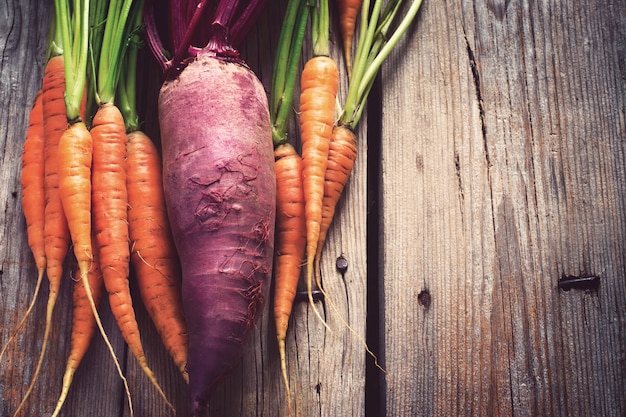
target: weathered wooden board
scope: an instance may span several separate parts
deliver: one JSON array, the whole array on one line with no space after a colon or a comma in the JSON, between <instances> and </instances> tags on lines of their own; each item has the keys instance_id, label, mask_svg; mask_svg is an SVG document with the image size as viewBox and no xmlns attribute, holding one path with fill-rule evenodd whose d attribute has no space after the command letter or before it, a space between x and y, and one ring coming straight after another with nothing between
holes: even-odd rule
<instances>
[{"instance_id":1,"label":"weathered wooden board","mask_svg":"<svg viewBox=\"0 0 626 417\"><path fill-rule=\"evenodd\" d=\"M626 4L600 1L575 6L569 2L460 1L425 2L417 28L383 71L381 199L382 203L381 334L385 364L395 380L384 387L386 415L470 415L485 416L592 415L623 416L626 412L623 393L626 386L626 256L626 185L625 74ZM562 276L600 277L598 291L559 291L558 282Z\"/></svg>"}]
</instances>

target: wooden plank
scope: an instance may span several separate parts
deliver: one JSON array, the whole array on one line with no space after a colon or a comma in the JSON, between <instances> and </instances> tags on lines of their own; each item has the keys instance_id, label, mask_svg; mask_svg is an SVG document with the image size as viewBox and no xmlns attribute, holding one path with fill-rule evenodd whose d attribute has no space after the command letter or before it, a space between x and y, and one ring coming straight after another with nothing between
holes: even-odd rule
<instances>
[{"instance_id":1,"label":"wooden plank","mask_svg":"<svg viewBox=\"0 0 626 417\"><path fill-rule=\"evenodd\" d=\"M19 159L27 122L27 113L42 76L51 4L30 1L9 4L9 10L0 17L0 52L11 59L2 61L0 69L0 102L6 122L0 124L4 160L0 176L6 185L0 192L0 198L5 207L0 245L3 261L0 285L0 343L6 343L10 332L24 312L34 289L35 271L27 245L19 191ZM298 301L286 343L295 412L299 415L365 415L365 354L359 338L346 329L336 313L323 300L317 303L333 331L327 331L315 316L306 301ZM363 139L359 145L359 158L330 234L322 265L323 281L339 312L361 338L365 338L366 294L366 145ZM273 325L269 303L245 349L241 364L216 392L211 403L211 415L289 415L281 378ZM128 416L129 410L120 381L101 338L96 335L86 358L76 374L73 386L61 415ZM25 392L41 345L47 290L43 289L28 325L0 363L0 416L12 415ZM52 412L58 396L69 345L67 338L71 323L71 301L70 260L57 308L53 334L40 378L21 415L46 415ZM188 390L161 344L144 308L137 304L137 316L148 361L168 397L177 409L178 415L189 415ZM127 351L105 301L102 316L106 330L120 359L131 390L135 415L167 416L172 414ZM255 31L257 37L250 40L241 53L269 90L275 45L286 1L270 2ZM151 58L146 52L142 57L141 95L139 99L147 133L158 143L159 135L156 101L160 77ZM335 269L335 259L342 254L349 261L348 271L342 276ZM332 55L341 62L336 26L333 22ZM295 111L290 132L298 140ZM358 136L366 137L365 120ZM134 283L131 287L135 299L139 300Z\"/></svg>"},{"instance_id":2,"label":"wooden plank","mask_svg":"<svg viewBox=\"0 0 626 417\"><path fill-rule=\"evenodd\" d=\"M380 337L385 350L384 362L396 383L385 386L386 415L624 415L626 320L624 243L626 239L625 128L624 38L626 21L623 5L599 1L580 9L563 2L425 2L417 27L384 69L382 136L382 209L384 242L381 265L383 316ZM557 284L563 275L601 277L598 291L559 291Z\"/></svg>"}]
</instances>

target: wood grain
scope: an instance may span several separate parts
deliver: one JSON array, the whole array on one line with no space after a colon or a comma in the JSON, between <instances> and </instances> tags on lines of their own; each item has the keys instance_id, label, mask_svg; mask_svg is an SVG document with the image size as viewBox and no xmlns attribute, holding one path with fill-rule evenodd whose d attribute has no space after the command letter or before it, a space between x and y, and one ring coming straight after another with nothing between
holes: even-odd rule
<instances>
[{"instance_id":1,"label":"wood grain","mask_svg":"<svg viewBox=\"0 0 626 417\"><path fill-rule=\"evenodd\" d=\"M620 393L625 385L625 322L624 203L626 199L624 144L624 6L601 2L587 8L570 8L567 3L461 2L426 2L414 33L388 63L383 74L383 174L381 191L384 238L382 267L384 319L381 331L386 365L397 382L386 387L387 415L625 415L626 405ZM558 280L565 276L601 276L598 291L559 291ZM428 309L419 303L418 295L427 290L433 301Z\"/></svg>"}]
</instances>

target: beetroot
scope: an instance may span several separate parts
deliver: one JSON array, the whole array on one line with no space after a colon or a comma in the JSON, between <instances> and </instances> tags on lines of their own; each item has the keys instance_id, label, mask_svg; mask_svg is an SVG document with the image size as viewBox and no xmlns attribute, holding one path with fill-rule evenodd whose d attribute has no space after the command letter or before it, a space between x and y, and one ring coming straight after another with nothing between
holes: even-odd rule
<instances>
[{"instance_id":1,"label":"beetroot","mask_svg":"<svg viewBox=\"0 0 626 417\"><path fill-rule=\"evenodd\" d=\"M246 340L264 306L270 286L274 245L275 202L276 196L273 151L267 96L260 81L239 56L237 48L266 4L266 0L171 0L166 17L170 27L159 30L156 2L147 0L144 12L147 42L165 77L158 102L162 145L164 193L172 231L182 267L182 297L189 333L188 369L193 416L205 416L212 388L238 364ZM170 33L169 43L163 42L159 33Z\"/></svg>"},{"instance_id":2,"label":"beetroot","mask_svg":"<svg viewBox=\"0 0 626 417\"><path fill-rule=\"evenodd\" d=\"M244 65L232 60L209 55L200 55L190 62L177 77L164 83L159 95L159 111L164 168L164 191L173 234L183 270L183 302L189 330L189 350L188 367L193 416L205 415L209 395L218 380L229 373L238 363L246 337L254 326L268 296L273 256L275 206L275 181L273 153L267 98L262 85L254 73Z\"/></svg>"}]
</instances>

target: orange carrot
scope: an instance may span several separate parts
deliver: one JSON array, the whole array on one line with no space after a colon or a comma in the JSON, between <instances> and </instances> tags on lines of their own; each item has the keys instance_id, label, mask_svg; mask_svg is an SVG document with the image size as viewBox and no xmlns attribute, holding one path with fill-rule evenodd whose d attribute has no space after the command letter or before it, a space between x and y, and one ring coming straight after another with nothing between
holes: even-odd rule
<instances>
[{"instance_id":1,"label":"orange carrot","mask_svg":"<svg viewBox=\"0 0 626 417\"><path fill-rule=\"evenodd\" d=\"M274 314L281 366L287 393L289 407L291 411L290 392L286 364L285 342L288 325L295 296L306 244L305 206L302 179L302 160L291 144L282 144L275 149L275 164L277 196L276 225L274 265Z\"/></svg>"},{"instance_id":2,"label":"orange carrot","mask_svg":"<svg viewBox=\"0 0 626 417\"><path fill-rule=\"evenodd\" d=\"M66 218L63 211L58 186L58 146L60 138L67 128L67 121L64 97L65 85L63 56L55 56L49 60L45 70L43 82L43 106L45 149L45 191L46 195L45 218L45 235L48 278L56 293L62 272L62 264L65 258L69 246L70 236Z\"/></svg>"},{"instance_id":3,"label":"orange carrot","mask_svg":"<svg viewBox=\"0 0 626 417\"><path fill-rule=\"evenodd\" d=\"M290 0L287 6L278 43L273 72L270 96L270 112L274 150L276 186L276 205L275 238L273 269L274 278L273 295L274 318L282 373L286 393L289 416L293 414L286 357L286 335L300 276L306 243L306 225L304 193L302 175L302 159L287 139L288 121L293 108L294 93L304 37L309 16L310 6L303 0Z\"/></svg>"},{"instance_id":4,"label":"orange carrot","mask_svg":"<svg viewBox=\"0 0 626 417\"><path fill-rule=\"evenodd\" d=\"M87 275L86 280L82 280L82 274L79 268L77 272L79 279L75 282L73 294L73 315L71 337L71 345L63 381L62 390L52 417L57 416L61 409L64 403L70 388L73 377L78 367L85 355L95 332L97 324L86 289L85 282L87 282L94 304L98 305L104 291L104 286L99 266L99 260L97 254L97 250L93 244L94 248L92 252L93 257L93 261Z\"/></svg>"},{"instance_id":5,"label":"orange carrot","mask_svg":"<svg viewBox=\"0 0 626 417\"><path fill-rule=\"evenodd\" d=\"M322 223L315 261L316 283L324 298L332 310L338 315L339 319L359 340L365 348L367 353L374 359L374 365L382 371L385 375L389 375L387 371L379 365L377 356L370 350L366 342L361 335L357 333L341 315L329 294L322 287L319 276L319 264L326 237L334 216L336 206L353 169L357 154L357 139L355 133L348 125L341 124L334 127L329 151L328 162L325 179L325 191L322 212Z\"/></svg>"},{"instance_id":6,"label":"orange carrot","mask_svg":"<svg viewBox=\"0 0 626 417\"><path fill-rule=\"evenodd\" d=\"M337 0L337 4L339 11L339 22L342 39L345 62L349 79L352 73L352 47L355 31L357 17L362 5L362 0Z\"/></svg>"},{"instance_id":7,"label":"orange carrot","mask_svg":"<svg viewBox=\"0 0 626 417\"><path fill-rule=\"evenodd\" d=\"M44 236L45 198L44 183L44 136L43 113L43 95L41 89L37 94L34 104L31 110L29 124L23 150L21 178L22 190L22 203L27 226L28 242L34 257L39 278L45 273L46 263Z\"/></svg>"},{"instance_id":8,"label":"orange carrot","mask_svg":"<svg viewBox=\"0 0 626 417\"><path fill-rule=\"evenodd\" d=\"M305 196L307 243L306 249L307 263L307 288L311 305L313 305L311 286L314 259L316 254L322 219L322 204L324 193L324 180L330 143L334 122L335 101L338 88L338 69L335 62L330 57L318 55L307 61L301 75L300 116L300 124L302 147L304 196ZM319 313L315 310L320 319Z\"/></svg>"},{"instance_id":9,"label":"orange carrot","mask_svg":"<svg viewBox=\"0 0 626 417\"><path fill-rule=\"evenodd\" d=\"M325 176L324 195L322 211L322 220L316 256L316 264L318 264L328 232L334 216L336 206L340 198L354 166L357 155L357 149L356 136L350 128L344 125L339 125L334 128L330 145L327 168ZM315 271L319 271L318 266ZM320 286L319 279L318 286Z\"/></svg>"},{"instance_id":10,"label":"orange carrot","mask_svg":"<svg viewBox=\"0 0 626 417\"><path fill-rule=\"evenodd\" d=\"M14 413L18 414L32 391L42 366L52 326L52 317L58 296L63 270L63 263L68 251L70 239L68 224L63 210L58 185L58 145L60 138L67 128L66 108L64 99L65 89L64 57L58 54L49 60L44 71L42 90L42 107L44 123L44 188L46 202L44 212L44 231L46 262L46 270L49 283L49 293L46 312L46 323L40 355L30 384L21 402Z\"/></svg>"},{"instance_id":11,"label":"orange carrot","mask_svg":"<svg viewBox=\"0 0 626 417\"><path fill-rule=\"evenodd\" d=\"M45 70L43 82L43 108L45 147L45 188L46 200L44 225L47 263L47 275L50 282L52 297L56 297L62 273L63 263L69 247L70 235L66 217L63 211L58 185L58 145L61 137L68 127L64 98L65 84L63 56L55 56L49 60Z\"/></svg>"},{"instance_id":12,"label":"orange carrot","mask_svg":"<svg viewBox=\"0 0 626 417\"><path fill-rule=\"evenodd\" d=\"M128 281L129 261L130 256L128 242L126 173L124 166L126 155L126 136L123 118L115 105L104 105L98 109L94 118L91 131L93 142L92 189L92 212L96 242L99 252L102 273L110 299L112 311L125 338L138 335L134 313L132 306ZM131 348L134 353L137 345L133 342Z\"/></svg>"},{"instance_id":13,"label":"orange carrot","mask_svg":"<svg viewBox=\"0 0 626 417\"><path fill-rule=\"evenodd\" d=\"M170 408L174 409L157 382L152 371L148 366L141 340L130 293L129 279L130 257L128 219L127 211L128 203L126 180L125 160L127 156L125 124L119 108L112 104L103 104L98 109L93 119L91 132L93 140L92 197L92 211L96 241L99 252L101 268L106 289L109 294L110 307L123 337L141 367Z\"/></svg>"},{"instance_id":14,"label":"orange carrot","mask_svg":"<svg viewBox=\"0 0 626 417\"><path fill-rule=\"evenodd\" d=\"M39 90L30 112L29 124L23 148L21 177L22 197L22 205L27 227L27 233L28 243L32 253L38 273L35 289L32 300L24 315L0 352L0 361L7 348L28 318L36 302L46 268L46 262L44 236L45 197L44 186L44 143L43 124L42 91Z\"/></svg>"},{"instance_id":15,"label":"orange carrot","mask_svg":"<svg viewBox=\"0 0 626 417\"><path fill-rule=\"evenodd\" d=\"M92 262L91 227L91 172L93 143L91 135L82 121L71 125L62 136L59 142L58 151L59 177L59 187L61 199L70 230L74 251L81 274L86 276Z\"/></svg>"},{"instance_id":16,"label":"orange carrot","mask_svg":"<svg viewBox=\"0 0 626 417\"><path fill-rule=\"evenodd\" d=\"M126 168L127 172L128 218L131 246L131 259L141 296L144 304L167 350L185 379L188 383L187 363L188 345L188 331L183 312L182 304L180 267L169 225L163 193L161 160L157 150L151 139L139 130L128 134Z\"/></svg>"}]
</instances>

